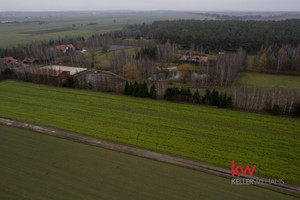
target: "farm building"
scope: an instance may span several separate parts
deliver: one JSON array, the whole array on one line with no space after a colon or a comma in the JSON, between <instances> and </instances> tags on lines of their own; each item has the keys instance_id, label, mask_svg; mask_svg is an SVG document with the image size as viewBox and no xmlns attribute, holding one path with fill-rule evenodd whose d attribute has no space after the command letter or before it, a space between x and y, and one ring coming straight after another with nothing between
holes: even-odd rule
<instances>
[{"instance_id":1,"label":"farm building","mask_svg":"<svg viewBox=\"0 0 300 200\"><path fill-rule=\"evenodd\" d=\"M148 80L153 81L164 81L174 78L179 78L180 76L179 72L178 71L177 67L168 67L170 68L158 69L157 70L152 76L153 77L149 77Z\"/></svg>"},{"instance_id":2,"label":"farm building","mask_svg":"<svg viewBox=\"0 0 300 200\"><path fill-rule=\"evenodd\" d=\"M208 57L204 56L187 56L185 55L181 57L179 61L182 62L197 63L207 63L208 61Z\"/></svg>"},{"instance_id":3,"label":"farm building","mask_svg":"<svg viewBox=\"0 0 300 200\"><path fill-rule=\"evenodd\" d=\"M56 50L60 51L61 52L66 53L68 51L75 51L75 47L71 44L66 44L68 45L60 45L56 46Z\"/></svg>"},{"instance_id":4,"label":"farm building","mask_svg":"<svg viewBox=\"0 0 300 200\"><path fill-rule=\"evenodd\" d=\"M87 68L71 67L67 66L53 65L48 65L50 66L45 66L40 69L49 69L59 71L69 72L69 75L74 75L80 72L86 71L87 69Z\"/></svg>"},{"instance_id":5,"label":"farm building","mask_svg":"<svg viewBox=\"0 0 300 200\"><path fill-rule=\"evenodd\" d=\"M44 68L28 67L18 68L17 72L21 72L34 74L37 75L45 75L55 77L60 77L64 78L70 75L70 71L58 70L53 69L49 68Z\"/></svg>"},{"instance_id":6,"label":"farm building","mask_svg":"<svg viewBox=\"0 0 300 200\"><path fill-rule=\"evenodd\" d=\"M18 79L35 83L51 85L57 86L61 86L63 82L70 74L70 72L68 71L57 70L51 69L32 67L18 67L20 68L16 68L16 75Z\"/></svg>"},{"instance_id":7,"label":"farm building","mask_svg":"<svg viewBox=\"0 0 300 200\"><path fill-rule=\"evenodd\" d=\"M125 46L115 45L111 45L109 49L107 50L110 51L114 51L121 50L130 49L133 47L131 46Z\"/></svg>"},{"instance_id":8,"label":"farm building","mask_svg":"<svg viewBox=\"0 0 300 200\"><path fill-rule=\"evenodd\" d=\"M38 62L38 60L34 58L25 58L23 61L24 64L29 64L30 65L39 63Z\"/></svg>"},{"instance_id":9,"label":"farm building","mask_svg":"<svg viewBox=\"0 0 300 200\"><path fill-rule=\"evenodd\" d=\"M2 61L7 64L16 64L17 63L17 59L16 61L13 57L5 57L0 59L2 60Z\"/></svg>"},{"instance_id":10,"label":"farm building","mask_svg":"<svg viewBox=\"0 0 300 200\"><path fill-rule=\"evenodd\" d=\"M87 89L93 89L98 91L111 92L123 92L123 91L126 81L123 77L117 75L111 72L99 70L95 70L97 71L85 71L76 75L75 75L78 81L78 84L80 88Z\"/></svg>"}]
</instances>

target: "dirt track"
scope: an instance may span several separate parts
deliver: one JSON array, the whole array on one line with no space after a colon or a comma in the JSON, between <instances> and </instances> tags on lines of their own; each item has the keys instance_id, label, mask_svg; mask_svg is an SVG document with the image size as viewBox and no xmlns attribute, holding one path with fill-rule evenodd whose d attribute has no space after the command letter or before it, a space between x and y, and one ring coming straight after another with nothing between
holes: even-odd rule
<instances>
[{"instance_id":1,"label":"dirt track","mask_svg":"<svg viewBox=\"0 0 300 200\"><path fill-rule=\"evenodd\" d=\"M92 138L71 133L56 129L30 124L2 118L0 118L0 124L21 128L37 132L44 134L61 138L73 141L95 146L116 151L124 153L142 157L167 163L172 164L179 166L201 171L212 174L229 178L232 178L231 171L219 168L209 165L177 157L155 152L137 148L119 144L99 139ZM275 184L267 184L263 186L265 186L281 190L300 195L300 188L287 185ZM244 177L250 179L258 179L258 177L252 177Z\"/></svg>"},{"instance_id":2,"label":"dirt track","mask_svg":"<svg viewBox=\"0 0 300 200\"><path fill-rule=\"evenodd\" d=\"M36 31L26 32L21 32L21 34L37 34L35 35L43 34L54 33L58 32L62 32L76 30L78 29L67 27L65 28L59 28L55 29L43 30Z\"/></svg>"},{"instance_id":3,"label":"dirt track","mask_svg":"<svg viewBox=\"0 0 300 200\"><path fill-rule=\"evenodd\" d=\"M89 29L89 30L96 31L110 30L113 29L123 28L125 25L110 25L108 26L102 26Z\"/></svg>"}]
</instances>

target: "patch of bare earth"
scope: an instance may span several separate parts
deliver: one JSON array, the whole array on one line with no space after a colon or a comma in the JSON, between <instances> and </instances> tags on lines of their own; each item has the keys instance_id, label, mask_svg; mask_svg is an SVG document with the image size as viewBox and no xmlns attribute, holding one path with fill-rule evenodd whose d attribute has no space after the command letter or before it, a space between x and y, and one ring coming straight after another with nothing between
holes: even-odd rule
<instances>
[{"instance_id":1,"label":"patch of bare earth","mask_svg":"<svg viewBox=\"0 0 300 200\"><path fill-rule=\"evenodd\" d=\"M102 26L89 29L90 30L96 31L100 31L114 29L121 28L125 26L126 25L112 25L108 26Z\"/></svg>"},{"instance_id":2,"label":"patch of bare earth","mask_svg":"<svg viewBox=\"0 0 300 200\"><path fill-rule=\"evenodd\" d=\"M21 32L21 34L36 34L34 35L43 34L51 33L62 32L76 30L77 30L77 29L69 27L65 28L59 28L55 29L43 30L36 31L26 32Z\"/></svg>"}]
</instances>

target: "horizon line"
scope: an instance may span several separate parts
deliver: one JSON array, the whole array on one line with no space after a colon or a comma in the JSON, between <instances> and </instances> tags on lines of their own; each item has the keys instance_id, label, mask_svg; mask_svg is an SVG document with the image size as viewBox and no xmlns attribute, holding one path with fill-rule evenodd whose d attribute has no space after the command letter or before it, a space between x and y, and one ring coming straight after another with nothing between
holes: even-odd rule
<instances>
[{"instance_id":1,"label":"horizon line","mask_svg":"<svg viewBox=\"0 0 300 200\"><path fill-rule=\"evenodd\" d=\"M30 13L34 13L59 12L200 12L198 13L207 12L251 12L255 13L270 12L299 12L300 14L300 10L295 11L289 10L256 10L258 11L252 10L164 10L166 9L158 10L160 9L154 10L142 10L118 9L109 9L105 10L49 10L35 11L31 11L23 10L25 11L19 10L11 10L3 11L5 10L0 10L0 13L9 12L15 12Z\"/></svg>"}]
</instances>

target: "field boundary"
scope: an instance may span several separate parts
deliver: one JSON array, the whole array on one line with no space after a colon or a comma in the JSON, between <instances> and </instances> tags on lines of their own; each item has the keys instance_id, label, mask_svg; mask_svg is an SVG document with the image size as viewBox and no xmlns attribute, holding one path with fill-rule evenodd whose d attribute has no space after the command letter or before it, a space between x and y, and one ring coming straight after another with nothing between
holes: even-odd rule
<instances>
[{"instance_id":1,"label":"field boundary","mask_svg":"<svg viewBox=\"0 0 300 200\"><path fill-rule=\"evenodd\" d=\"M26 32L20 32L20 34L31 34L36 35L45 34L52 33L63 32L77 30L77 29L69 27L66 27L64 28L49 29L45 30L32 31Z\"/></svg>"},{"instance_id":2,"label":"field boundary","mask_svg":"<svg viewBox=\"0 0 300 200\"><path fill-rule=\"evenodd\" d=\"M138 148L107 141L100 139L93 138L72 133L56 129L32 124L3 118L0 118L0 124L15 127L29 130L47 135L69 140L72 141L94 146L103 148L119 152L141 157L154 160L171 164L192 169L215 175L220 176L227 178L232 178L230 170L227 170L210 165L190 160L168 155L143 149ZM286 192L295 194L300 195L300 188L284 184L284 185L273 183L267 183L262 185L270 188L282 190ZM260 179L257 177L253 177L247 176L243 178L252 179Z\"/></svg>"}]
</instances>

